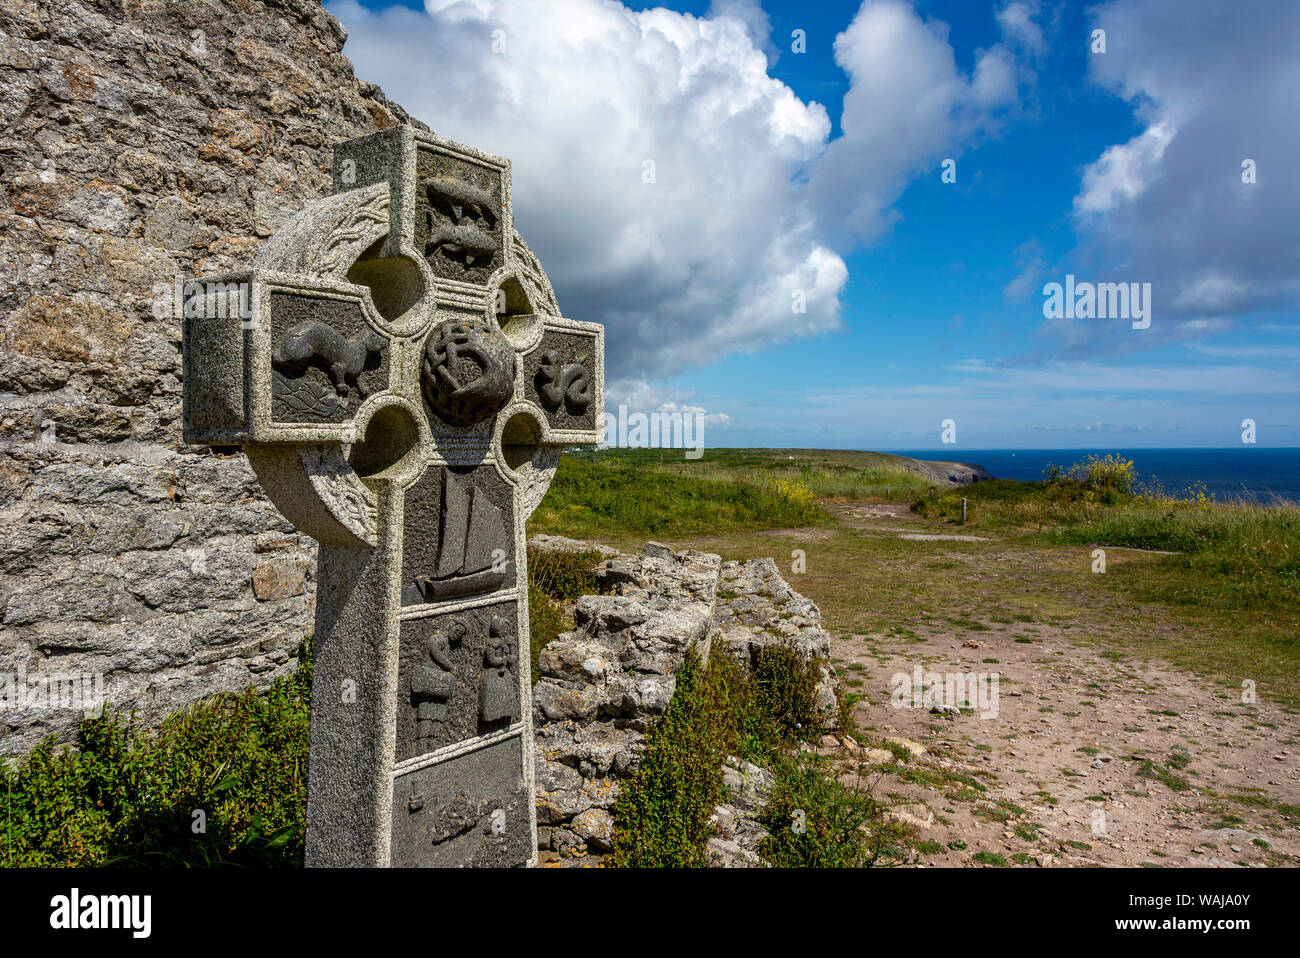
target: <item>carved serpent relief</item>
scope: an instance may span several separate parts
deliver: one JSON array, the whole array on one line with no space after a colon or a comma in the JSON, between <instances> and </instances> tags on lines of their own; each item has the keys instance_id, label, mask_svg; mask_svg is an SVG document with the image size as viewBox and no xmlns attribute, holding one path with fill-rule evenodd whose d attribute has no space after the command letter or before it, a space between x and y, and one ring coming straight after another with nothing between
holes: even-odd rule
<instances>
[{"instance_id":1,"label":"carved serpent relief","mask_svg":"<svg viewBox=\"0 0 1300 958\"><path fill-rule=\"evenodd\" d=\"M590 373L584 365L575 363L561 365L561 357L558 351L550 350L543 354L537 377L537 389L542 402L548 409L557 410L563 401L573 413L580 415L592 401Z\"/></svg>"}]
</instances>

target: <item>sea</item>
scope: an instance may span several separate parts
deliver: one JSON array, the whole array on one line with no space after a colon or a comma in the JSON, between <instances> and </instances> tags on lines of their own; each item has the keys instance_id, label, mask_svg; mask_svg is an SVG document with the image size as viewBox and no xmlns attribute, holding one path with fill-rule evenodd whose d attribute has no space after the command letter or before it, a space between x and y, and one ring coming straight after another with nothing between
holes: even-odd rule
<instances>
[{"instance_id":1,"label":"sea","mask_svg":"<svg viewBox=\"0 0 1300 958\"><path fill-rule=\"evenodd\" d=\"M887 450L918 459L967 462L980 465L996 478L1030 481L1043 479L1049 464L1066 468L1090 455L1116 454L1134 462L1139 485L1158 486L1166 493L1179 495L1194 494L1203 484L1205 492L1217 499L1241 499L1264 502L1282 499L1300 502L1300 447L1270 448L1245 445L1228 448L1146 449L1059 449L1009 450L969 449L954 445L928 450Z\"/></svg>"}]
</instances>

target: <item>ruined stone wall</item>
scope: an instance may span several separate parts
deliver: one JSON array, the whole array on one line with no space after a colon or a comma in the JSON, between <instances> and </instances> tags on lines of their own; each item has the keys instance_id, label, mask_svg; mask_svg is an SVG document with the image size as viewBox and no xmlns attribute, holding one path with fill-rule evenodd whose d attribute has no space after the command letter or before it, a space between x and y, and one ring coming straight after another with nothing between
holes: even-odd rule
<instances>
[{"instance_id":1,"label":"ruined stone wall","mask_svg":"<svg viewBox=\"0 0 1300 958\"><path fill-rule=\"evenodd\" d=\"M818 714L824 730L834 729L838 719L836 680L830 669L830 636L823 628L819 608L785 582L772 558L723 562L719 556L650 542L637 554L613 554L596 567L598 594L581 596L574 610L575 630L564 633L542 649L533 697L539 850L544 862L569 862L613 851L613 809L624 783L641 764L648 729L666 713L675 695L678 673L692 647L705 662L711 654L730 654L747 667L754 665L759 650L778 643L822 664L816 687ZM722 772L727 782L736 779L730 803L717 809L718 834L709 844L709 861L724 866L758 864L756 849L765 833L752 816L762 798L752 787L772 780L769 773L734 758ZM528 542L532 548L583 551L593 544L539 535Z\"/></svg>"},{"instance_id":2,"label":"ruined stone wall","mask_svg":"<svg viewBox=\"0 0 1300 958\"><path fill-rule=\"evenodd\" d=\"M329 192L331 144L409 120L376 86L357 80L342 50L346 31L313 0L99 0L95 2L3 0L0 20L0 675L102 674L109 700L137 707L151 720L202 694L262 684L292 664L292 651L311 628L315 543L294 533L262 494L245 458L184 447L180 435L181 326L155 288L181 277L247 268L262 242L308 200ZM81 717L77 710L37 707L0 710L0 752L20 752L51 731L69 732Z\"/></svg>"}]
</instances>

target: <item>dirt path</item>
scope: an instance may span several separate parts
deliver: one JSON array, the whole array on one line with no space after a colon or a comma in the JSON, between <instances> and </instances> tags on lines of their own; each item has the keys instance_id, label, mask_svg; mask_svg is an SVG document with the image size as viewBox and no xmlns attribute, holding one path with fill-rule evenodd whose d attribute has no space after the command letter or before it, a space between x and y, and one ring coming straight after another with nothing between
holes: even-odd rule
<instances>
[{"instance_id":1,"label":"dirt path","mask_svg":"<svg viewBox=\"0 0 1300 958\"><path fill-rule=\"evenodd\" d=\"M820 749L834 755L844 781L866 786L912 831L910 858L914 866L1250 866L1300 865L1300 717L1266 696L1248 704L1235 684L1161 660L1159 651L1199 641L1197 628L1159 608L1135 605L1090 572L1091 549L1029 543L983 529L967 537L958 527L921 518L903 504L831 503L835 526L718 537L680 543L741 558L770 554L786 569L795 555L806 555L806 574L791 568L790 584L819 604L832 639L833 662L847 690L863 697L853 712L868 747ZM997 712L929 707L893 707L891 681L897 674L912 678L918 665L925 673L997 675ZM1109 571L1159 561L1160 555L1115 549Z\"/></svg>"},{"instance_id":2,"label":"dirt path","mask_svg":"<svg viewBox=\"0 0 1300 958\"><path fill-rule=\"evenodd\" d=\"M1243 704L1240 694L1157 661L1140 662L1106 655L1048 624L990 624L978 635L919 627L905 635L864 634L835 636L835 663L847 685L865 698L853 710L858 724L878 747L897 737L891 751L907 757L908 742L925 748L903 762L881 751L838 751L842 779L873 785L873 794L914 832L913 864L952 866L989 864L1054 865L1266 866L1300 864L1300 742L1295 715L1268 703ZM917 698L895 676L914 679L919 665L923 690L938 675L996 674L996 694L980 699L962 691L944 707L934 690ZM895 689L903 689L902 708L890 702Z\"/></svg>"}]
</instances>

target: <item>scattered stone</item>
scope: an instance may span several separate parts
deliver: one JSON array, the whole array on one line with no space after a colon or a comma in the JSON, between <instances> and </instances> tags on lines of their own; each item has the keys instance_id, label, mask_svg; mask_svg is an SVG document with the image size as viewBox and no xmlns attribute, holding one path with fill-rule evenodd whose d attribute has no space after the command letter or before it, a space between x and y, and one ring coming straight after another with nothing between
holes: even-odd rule
<instances>
[{"instance_id":1,"label":"scattered stone","mask_svg":"<svg viewBox=\"0 0 1300 958\"><path fill-rule=\"evenodd\" d=\"M916 758L926 754L927 750L926 746L902 737L887 737L884 741L894 744L899 745L906 749L912 757Z\"/></svg>"},{"instance_id":2,"label":"scattered stone","mask_svg":"<svg viewBox=\"0 0 1300 958\"><path fill-rule=\"evenodd\" d=\"M562 634L542 650L533 697L539 820L585 836L592 849L604 852L602 832L592 830L590 820L575 824L589 809L611 809L619 794L619 782L638 768L647 727L668 708L688 649L695 648L707 662L720 558L696 552L674 553L657 544L632 555L617 554L596 567L599 586L615 594L582 596L575 611L576 630Z\"/></svg>"},{"instance_id":3,"label":"scattered stone","mask_svg":"<svg viewBox=\"0 0 1300 958\"><path fill-rule=\"evenodd\" d=\"M590 852L608 852L602 826L619 793L619 782L638 768L646 730L667 708L675 691L676 675L691 647L705 660L719 648L750 664L754 650L777 640L828 662L830 645L816 605L790 588L770 559L723 563L718 556L649 543L637 554L616 554L598 564L595 577L602 594L580 597L574 612L575 627L546 646L539 657L540 677L533 690L539 822L551 829L553 851L582 842ZM767 834L757 820L773 785L772 772L732 757L720 771L729 796L712 816L718 833L708 842L709 863L721 867L750 867L761 864L757 849ZM819 750L870 762L893 762L892 752L864 749L847 735L827 733L820 738ZM784 635L756 634L757 629L773 620L791 624ZM835 680L827 668L820 678L833 709Z\"/></svg>"},{"instance_id":4,"label":"scattered stone","mask_svg":"<svg viewBox=\"0 0 1300 958\"><path fill-rule=\"evenodd\" d=\"M822 663L816 687L818 711L822 728L833 728L838 720L838 705L835 695L835 681L830 668L830 636L822 627L820 612L815 603L795 591L781 575L773 559L761 558L742 563L731 561L722 564L717 588L726 595L735 597L719 600L715 617L717 640L722 647L747 665L752 664L759 650L774 644L790 646L810 661L817 660Z\"/></svg>"},{"instance_id":5,"label":"scattered stone","mask_svg":"<svg viewBox=\"0 0 1300 958\"><path fill-rule=\"evenodd\" d=\"M710 867L759 867L762 863L758 850L762 842L769 834L757 819L768 802L774 778L770 771L729 756L722 770L723 779L729 793L728 802L717 807L710 819L715 828L715 834L705 844Z\"/></svg>"},{"instance_id":6,"label":"scattered stone","mask_svg":"<svg viewBox=\"0 0 1300 958\"><path fill-rule=\"evenodd\" d=\"M573 539L561 536L556 536L541 534L535 534L527 540L527 547L541 551L580 552L588 552L592 551L600 553L604 559L620 555L620 551L614 548L594 541Z\"/></svg>"},{"instance_id":7,"label":"scattered stone","mask_svg":"<svg viewBox=\"0 0 1300 958\"><path fill-rule=\"evenodd\" d=\"M575 816L572 820L570 827L576 836L585 844L603 852L612 852L613 817L609 812L600 808L591 808Z\"/></svg>"},{"instance_id":8,"label":"scattered stone","mask_svg":"<svg viewBox=\"0 0 1300 958\"><path fill-rule=\"evenodd\" d=\"M930 828L934 823L934 813L925 803L909 803L888 809L884 813L887 818L901 823L919 828Z\"/></svg>"}]
</instances>

